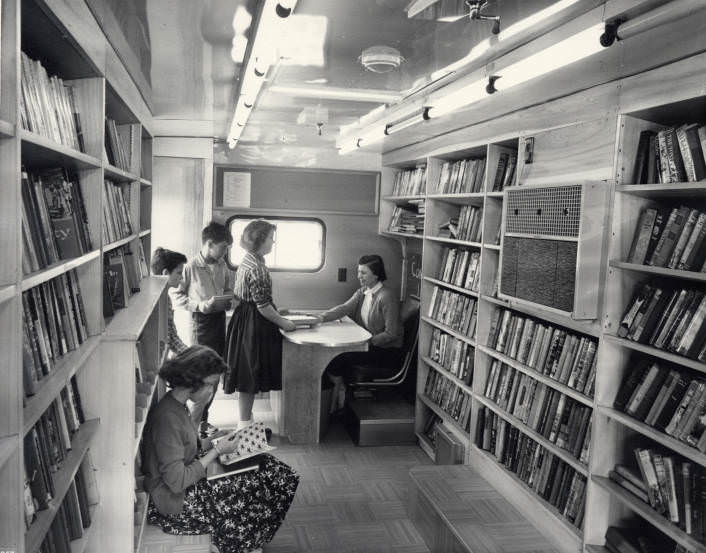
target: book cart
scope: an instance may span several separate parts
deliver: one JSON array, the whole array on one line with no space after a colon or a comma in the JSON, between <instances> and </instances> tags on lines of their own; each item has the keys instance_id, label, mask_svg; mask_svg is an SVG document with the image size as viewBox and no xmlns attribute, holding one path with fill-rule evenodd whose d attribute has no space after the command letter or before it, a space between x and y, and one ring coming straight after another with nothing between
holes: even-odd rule
<instances>
[{"instance_id":1,"label":"book cart","mask_svg":"<svg viewBox=\"0 0 706 553\"><path fill-rule=\"evenodd\" d=\"M706 121L706 102L696 69L704 60L702 54L619 81L619 85L595 93L613 109L580 111L579 122L557 118L555 109L531 109L527 118L539 129L495 136L482 129L487 138L473 142L473 135L455 131L451 140L459 146L427 146L428 156L423 156L423 144L383 156L383 200L399 167L427 166L426 204L416 409L416 429L420 447L434 458L433 425L441 422L465 447L469 490L475 485L476 474L482 475L561 551L605 552L606 532L610 527L649 528L651 533L689 551L706 551L706 544L607 477L618 463L636 468L635 447L656 450L699 469L706 465L705 453L614 408L616 394L636 363L643 358L661 362L695 380L703 375L705 363L618 336L617 329L639 285L652 278L703 291L704 273L628 263L626 259L643 207L656 203L665 206L685 204L692 209L704 210L706 181L635 185L631 183L640 131ZM518 155L516 172L505 186L601 182L611 191L605 244L597 262L602 266L598 318L591 320L575 320L539 306L498 297L497 281L502 251L503 192L493 191L497 173L506 170L499 158L501 151ZM531 350L522 352L520 332L514 350L501 348L493 338L498 311L524 320L547 329L564 333L592 364L587 367L575 361L563 377L540 370ZM410 510L427 542L442 551L472 551L468 529L455 513L464 506L447 504L443 494L422 491L430 485L413 476ZM513 380L560 398L564 405L573 405L569 446L559 437L541 430L541 414L524 405L524 413L509 405ZM444 162L485 156L487 172L480 191L464 194L435 193ZM482 235L477 243L439 235L439 230L467 204L482 207ZM480 277L477 290L449 277L449 248L478 252ZM498 446L501 432L514 449L520 445L532 464L545 471L517 473ZM464 483L461 469L429 468L424 473L428 481ZM469 317L464 308L476 309L474 333L466 334L455 325ZM563 500L547 486L557 473L564 479L553 487L565 488ZM664 90L658 83L664 79L684 84L677 92ZM526 165L523 154L530 139L534 143L533 162ZM562 101L567 112L583 100L581 94ZM386 229L385 211L381 206L381 230ZM447 303L435 307L443 290ZM440 347L439 336L448 336Z\"/></svg>"},{"instance_id":2,"label":"book cart","mask_svg":"<svg viewBox=\"0 0 706 553\"><path fill-rule=\"evenodd\" d=\"M55 528L69 523L81 533L70 540L71 553L93 550L125 552L137 546L144 521L144 496L136 492L135 466L145 413L159 386L155 376L166 335L165 278L145 276L146 262L139 271L140 243L146 256L151 252L151 115L125 69L85 5L69 7L61 3L36 0L2 0L0 20L0 165L4 182L0 194L0 247L4 258L0 268L0 319L3 386L0 419L0 486L5 493L0 513L0 550L32 553L69 532ZM53 258L38 259L38 237L31 233L53 228L36 213L28 213L25 192L34 175L57 169L74 178L73 202L82 202L83 216L74 220L90 238L78 254L68 255L56 244ZM63 453L49 475L53 492L43 508L33 498L32 479L40 476L27 473L27 445L40 424L61 435ZM104 317L104 256L120 248L134 260L138 279L125 306ZM131 223L130 232L114 241L105 240L106 181L122 189L125 215ZM115 166L106 155L106 117L128 133L122 167ZM75 429L64 420L67 397L73 385L82 409L81 424ZM68 505L76 505L79 474L88 492L77 500L85 510L78 522ZM42 67L54 88L44 88L34 80ZM73 96L71 105L57 92L69 88ZM54 109L57 113L53 124L44 114ZM34 443L54 453L52 444ZM41 316L37 310L39 297L44 302ZM27 259L39 260L39 269ZM70 120L76 130L71 139Z\"/></svg>"}]
</instances>

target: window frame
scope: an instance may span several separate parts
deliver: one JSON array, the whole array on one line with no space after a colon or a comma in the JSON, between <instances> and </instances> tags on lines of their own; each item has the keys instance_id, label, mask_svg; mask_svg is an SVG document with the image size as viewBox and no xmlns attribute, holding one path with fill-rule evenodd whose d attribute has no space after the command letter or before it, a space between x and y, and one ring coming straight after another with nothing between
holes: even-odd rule
<instances>
[{"instance_id":1,"label":"window frame","mask_svg":"<svg viewBox=\"0 0 706 553\"><path fill-rule=\"evenodd\" d=\"M326 240L327 228L325 222L321 219L317 217L303 216L269 215L253 213L238 213L227 218L225 225L229 233L231 232L230 226L232 221L238 219L248 219L246 220L261 219L272 221L275 225L277 220L288 221L302 221L319 223L322 229L321 252L321 261L318 267L311 269L306 269L282 267L267 267L270 272L312 273L320 272L324 267L326 259ZM231 270L237 270L238 266L231 263L230 256L232 245L226 258L226 263ZM239 238L233 237L234 245Z\"/></svg>"}]
</instances>

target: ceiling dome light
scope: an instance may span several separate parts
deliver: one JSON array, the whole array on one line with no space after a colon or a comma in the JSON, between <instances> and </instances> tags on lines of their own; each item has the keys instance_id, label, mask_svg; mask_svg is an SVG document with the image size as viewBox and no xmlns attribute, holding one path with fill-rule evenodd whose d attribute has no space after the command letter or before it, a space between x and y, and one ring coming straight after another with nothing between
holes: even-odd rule
<instances>
[{"instance_id":1,"label":"ceiling dome light","mask_svg":"<svg viewBox=\"0 0 706 553\"><path fill-rule=\"evenodd\" d=\"M398 68L404 59L396 48L385 46L372 46L363 50L359 59L361 64L369 71L377 73L386 73Z\"/></svg>"}]
</instances>

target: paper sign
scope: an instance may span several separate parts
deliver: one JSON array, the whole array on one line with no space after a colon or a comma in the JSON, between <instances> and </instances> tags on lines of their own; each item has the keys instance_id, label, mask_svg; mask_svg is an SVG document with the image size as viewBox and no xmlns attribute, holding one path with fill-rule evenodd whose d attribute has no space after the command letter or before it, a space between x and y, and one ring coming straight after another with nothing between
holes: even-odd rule
<instances>
[{"instance_id":1,"label":"paper sign","mask_svg":"<svg viewBox=\"0 0 706 553\"><path fill-rule=\"evenodd\" d=\"M242 207L246 208L250 207L251 191L251 173L244 172L227 171L223 173L223 194L222 207Z\"/></svg>"}]
</instances>

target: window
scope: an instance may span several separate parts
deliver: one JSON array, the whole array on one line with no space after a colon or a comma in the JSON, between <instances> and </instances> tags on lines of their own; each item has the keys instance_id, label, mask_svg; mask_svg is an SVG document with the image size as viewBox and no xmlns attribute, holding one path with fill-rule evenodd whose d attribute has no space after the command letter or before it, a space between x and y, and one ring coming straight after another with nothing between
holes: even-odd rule
<instances>
[{"instance_id":1,"label":"window","mask_svg":"<svg viewBox=\"0 0 706 553\"><path fill-rule=\"evenodd\" d=\"M315 272L321 269L324 263L325 241L325 227L322 220L311 218L291 218L271 216L262 218L276 225L275 243L271 252L265 258L268 268L275 271ZM258 217L237 215L230 218L227 223L233 240L228 259L231 266L235 267L240 264L245 252L239 245L243 230L247 224Z\"/></svg>"}]
</instances>

